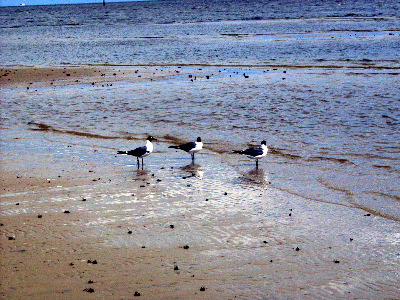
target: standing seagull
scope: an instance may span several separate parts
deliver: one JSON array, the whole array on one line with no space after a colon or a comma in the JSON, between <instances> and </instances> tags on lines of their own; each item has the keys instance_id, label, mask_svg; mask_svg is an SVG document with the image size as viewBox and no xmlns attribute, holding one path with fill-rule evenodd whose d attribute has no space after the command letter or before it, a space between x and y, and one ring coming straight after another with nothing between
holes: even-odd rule
<instances>
[{"instance_id":1,"label":"standing seagull","mask_svg":"<svg viewBox=\"0 0 400 300\"><path fill-rule=\"evenodd\" d=\"M133 150L125 151L118 151L117 154L122 154L135 156L137 159L138 169L140 165L139 160L140 157L142 160L142 170L143 168L143 158L151 154L152 153L154 148L152 142L153 140L157 140L154 137L150 136L147 139L146 144L145 146L139 147Z\"/></svg>"},{"instance_id":2,"label":"standing seagull","mask_svg":"<svg viewBox=\"0 0 400 300\"><path fill-rule=\"evenodd\" d=\"M187 152L191 154L192 160L193 162L194 160L194 154L198 152L202 149L203 145L203 144L200 137L198 137L196 141L197 142L190 142L177 146L169 146L169 148L173 148L182 150Z\"/></svg>"},{"instance_id":3,"label":"standing seagull","mask_svg":"<svg viewBox=\"0 0 400 300\"><path fill-rule=\"evenodd\" d=\"M258 160L266 156L266 155L268 151L268 147L266 145L266 141L262 141L260 147L253 147L243 150L233 150L233 153L237 153L243 155L245 155L250 158L256 160L256 168L258 168Z\"/></svg>"}]
</instances>

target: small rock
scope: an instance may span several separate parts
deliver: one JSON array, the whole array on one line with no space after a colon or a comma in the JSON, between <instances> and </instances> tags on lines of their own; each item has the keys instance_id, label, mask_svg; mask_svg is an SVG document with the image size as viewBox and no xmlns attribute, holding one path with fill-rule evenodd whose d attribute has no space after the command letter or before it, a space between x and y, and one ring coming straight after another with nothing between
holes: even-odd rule
<instances>
[{"instance_id":1,"label":"small rock","mask_svg":"<svg viewBox=\"0 0 400 300\"><path fill-rule=\"evenodd\" d=\"M184 247L183 245L183 249L189 249L189 245L185 245Z\"/></svg>"},{"instance_id":2,"label":"small rock","mask_svg":"<svg viewBox=\"0 0 400 300\"><path fill-rule=\"evenodd\" d=\"M65 210L64 212L65 214L69 214L71 212L69 210Z\"/></svg>"},{"instance_id":3,"label":"small rock","mask_svg":"<svg viewBox=\"0 0 400 300\"><path fill-rule=\"evenodd\" d=\"M300 251L300 248L298 247L297 246L295 250L297 251Z\"/></svg>"},{"instance_id":4,"label":"small rock","mask_svg":"<svg viewBox=\"0 0 400 300\"><path fill-rule=\"evenodd\" d=\"M137 296L141 296L141 294L139 292L135 291L134 296L139 297Z\"/></svg>"},{"instance_id":5,"label":"small rock","mask_svg":"<svg viewBox=\"0 0 400 300\"><path fill-rule=\"evenodd\" d=\"M174 270L177 270L175 271L179 270L179 267L175 265L174 268Z\"/></svg>"},{"instance_id":6,"label":"small rock","mask_svg":"<svg viewBox=\"0 0 400 300\"><path fill-rule=\"evenodd\" d=\"M36 217L41 218L42 218L42 215L40 214Z\"/></svg>"},{"instance_id":7,"label":"small rock","mask_svg":"<svg viewBox=\"0 0 400 300\"><path fill-rule=\"evenodd\" d=\"M88 293L93 293L94 291L94 289L92 288L86 288L82 291L90 292Z\"/></svg>"},{"instance_id":8,"label":"small rock","mask_svg":"<svg viewBox=\"0 0 400 300\"><path fill-rule=\"evenodd\" d=\"M172 229L175 227L172 223L170 226L171 230Z\"/></svg>"},{"instance_id":9,"label":"small rock","mask_svg":"<svg viewBox=\"0 0 400 300\"><path fill-rule=\"evenodd\" d=\"M205 291L206 289L203 285L201 288L200 286L200 291Z\"/></svg>"},{"instance_id":10,"label":"small rock","mask_svg":"<svg viewBox=\"0 0 400 300\"><path fill-rule=\"evenodd\" d=\"M334 263L340 263L340 261L338 260L334 260Z\"/></svg>"},{"instance_id":11,"label":"small rock","mask_svg":"<svg viewBox=\"0 0 400 300\"><path fill-rule=\"evenodd\" d=\"M95 281L90 280L86 283L91 284L95 283L93 282Z\"/></svg>"}]
</instances>

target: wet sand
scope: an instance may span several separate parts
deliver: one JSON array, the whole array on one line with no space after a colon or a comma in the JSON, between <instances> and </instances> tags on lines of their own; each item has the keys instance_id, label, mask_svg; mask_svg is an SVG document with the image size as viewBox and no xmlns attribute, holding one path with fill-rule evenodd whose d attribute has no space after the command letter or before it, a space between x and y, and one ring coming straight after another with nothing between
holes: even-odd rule
<instances>
[{"instance_id":1,"label":"wet sand","mask_svg":"<svg viewBox=\"0 0 400 300\"><path fill-rule=\"evenodd\" d=\"M164 77L184 73L180 68L169 69L169 68L146 67L138 66L137 68L133 67L127 68L123 67L115 68L111 67L107 68L103 67L66 67L62 68L58 67L51 68L47 67L37 68L0 68L0 88L22 88L30 89L53 86L58 87L81 84L84 85L105 85L114 83L120 81L134 82L144 80L156 80Z\"/></svg>"},{"instance_id":2,"label":"wet sand","mask_svg":"<svg viewBox=\"0 0 400 300\"><path fill-rule=\"evenodd\" d=\"M142 142L122 138L110 141L99 136L81 136L63 132L44 130L15 131L11 128L2 128L1 201L1 298L6 299L207 299L295 299L336 298L398 299L398 270L400 255L398 249L397 222L375 216L357 208L308 200L275 187L271 177L285 169L273 164L273 155L266 159L257 171L251 162L243 160L239 168L232 166L232 156L219 154L206 149L197 156L195 165L191 165L188 154L167 149L171 142L161 138L156 144L155 153L145 159L145 170L136 170L135 159L115 155L116 151ZM92 75L83 77L88 84L96 79ZM31 79L19 81L18 85L23 86ZM57 70L60 77L65 71ZM71 78L70 85L77 79Z\"/></svg>"}]
</instances>

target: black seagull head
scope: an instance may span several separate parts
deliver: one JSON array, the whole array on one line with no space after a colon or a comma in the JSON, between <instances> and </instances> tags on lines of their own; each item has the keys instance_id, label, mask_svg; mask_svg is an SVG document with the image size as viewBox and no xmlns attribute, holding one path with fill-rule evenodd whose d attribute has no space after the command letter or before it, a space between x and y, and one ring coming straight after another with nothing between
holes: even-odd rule
<instances>
[{"instance_id":1,"label":"black seagull head","mask_svg":"<svg viewBox=\"0 0 400 300\"><path fill-rule=\"evenodd\" d=\"M199 136L197 139L197 142L201 142L201 138Z\"/></svg>"},{"instance_id":2,"label":"black seagull head","mask_svg":"<svg viewBox=\"0 0 400 300\"><path fill-rule=\"evenodd\" d=\"M264 139L261 143L261 145L266 145L266 141Z\"/></svg>"},{"instance_id":3,"label":"black seagull head","mask_svg":"<svg viewBox=\"0 0 400 300\"><path fill-rule=\"evenodd\" d=\"M150 136L146 139L151 142L154 140L156 140L154 137Z\"/></svg>"}]
</instances>

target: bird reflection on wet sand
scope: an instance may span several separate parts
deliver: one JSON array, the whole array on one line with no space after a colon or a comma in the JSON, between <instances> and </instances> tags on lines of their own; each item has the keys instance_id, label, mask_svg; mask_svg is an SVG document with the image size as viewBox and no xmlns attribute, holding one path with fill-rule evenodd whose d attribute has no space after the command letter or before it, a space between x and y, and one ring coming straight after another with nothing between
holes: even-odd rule
<instances>
[{"instance_id":1,"label":"bird reflection on wet sand","mask_svg":"<svg viewBox=\"0 0 400 300\"><path fill-rule=\"evenodd\" d=\"M133 172L136 173L137 180L138 179L148 179L152 177L151 171L142 169L138 169Z\"/></svg>"},{"instance_id":2,"label":"bird reflection on wet sand","mask_svg":"<svg viewBox=\"0 0 400 300\"><path fill-rule=\"evenodd\" d=\"M269 178L269 174L266 170L256 167L246 172L241 172L241 177L240 175L239 180L246 182L258 183L259 184L266 185L270 184Z\"/></svg>"},{"instance_id":3,"label":"bird reflection on wet sand","mask_svg":"<svg viewBox=\"0 0 400 300\"><path fill-rule=\"evenodd\" d=\"M193 163L182 167L181 168L182 170L189 174L188 178L189 177L195 177L201 179L203 178L204 172L202 169L202 167L200 165Z\"/></svg>"}]
</instances>

